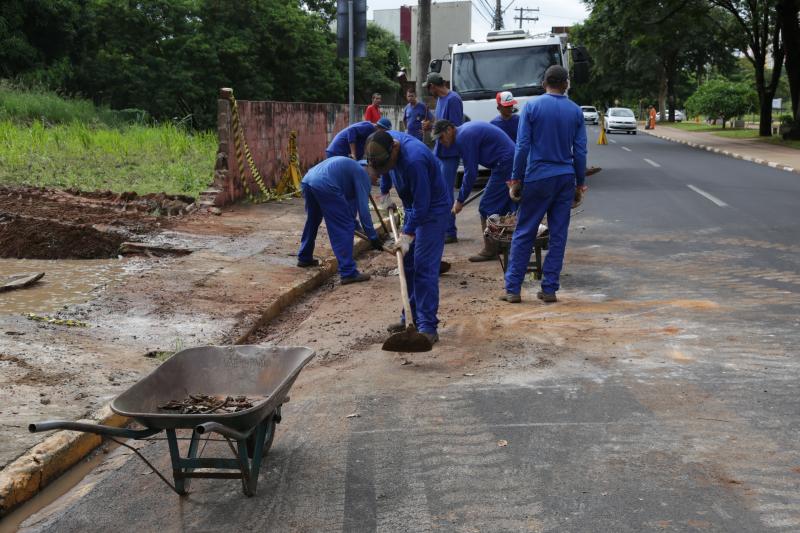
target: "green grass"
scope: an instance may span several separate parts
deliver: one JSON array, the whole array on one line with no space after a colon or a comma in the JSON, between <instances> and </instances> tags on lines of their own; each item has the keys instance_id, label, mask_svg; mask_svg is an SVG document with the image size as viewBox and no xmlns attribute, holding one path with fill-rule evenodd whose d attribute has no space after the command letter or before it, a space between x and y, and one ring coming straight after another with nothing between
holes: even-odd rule
<instances>
[{"instance_id":1,"label":"green grass","mask_svg":"<svg viewBox=\"0 0 800 533\"><path fill-rule=\"evenodd\" d=\"M216 136L209 132L192 132L171 124L147 125L145 112L137 110L112 110L82 99L64 98L53 92L19 89L0 81L0 184L57 187L74 187L83 190L111 190L117 192L133 191L142 194L158 192L196 196L211 182L217 145Z\"/></svg>"},{"instance_id":2,"label":"green grass","mask_svg":"<svg viewBox=\"0 0 800 533\"><path fill-rule=\"evenodd\" d=\"M704 123L683 122L666 125L662 127L670 127L686 131L699 132L709 132L721 137L740 139L751 139L776 145L796 149L800 149L800 141L786 141L777 135L770 137L760 137L758 133L758 129L752 128L736 129L728 127L724 129L719 125L711 125Z\"/></svg>"},{"instance_id":3,"label":"green grass","mask_svg":"<svg viewBox=\"0 0 800 533\"><path fill-rule=\"evenodd\" d=\"M113 128L76 122L45 126L39 119L25 125L7 119L0 122L0 183L55 187L74 187L84 190L134 191L140 194L159 192L196 196L211 182L217 143L216 136L208 132L190 133L171 124L155 126L133 125Z\"/></svg>"}]
</instances>

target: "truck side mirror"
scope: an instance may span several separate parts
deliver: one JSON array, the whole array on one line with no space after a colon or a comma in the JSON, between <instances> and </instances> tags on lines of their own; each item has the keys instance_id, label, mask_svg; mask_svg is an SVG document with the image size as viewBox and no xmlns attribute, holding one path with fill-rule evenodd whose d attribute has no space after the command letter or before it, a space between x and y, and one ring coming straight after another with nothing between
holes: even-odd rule
<instances>
[{"instance_id":1,"label":"truck side mirror","mask_svg":"<svg viewBox=\"0 0 800 533\"><path fill-rule=\"evenodd\" d=\"M441 59L435 59L430 61L429 67L429 71L432 72L440 73L441 71L442 66L443 62Z\"/></svg>"},{"instance_id":2,"label":"truck side mirror","mask_svg":"<svg viewBox=\"0 0 800 533\"><path fill-rule=\"evenodd\" d=\"M591 58L585 47L581 46L571 47L571 54L573 70L572 79L574 83L579 84L587 83L589 81L590 73L590 66Z\"/></svg>"}]
</instances>

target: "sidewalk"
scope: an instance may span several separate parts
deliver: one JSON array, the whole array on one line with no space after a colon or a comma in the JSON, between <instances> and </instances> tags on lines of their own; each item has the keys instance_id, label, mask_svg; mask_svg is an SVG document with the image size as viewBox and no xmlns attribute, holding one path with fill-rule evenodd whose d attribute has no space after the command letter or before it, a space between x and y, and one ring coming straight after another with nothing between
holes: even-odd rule
<instances>
[{"instance_id":1,"label":"sidewalk","mask_svg":"<svg viewBox=\"0 0 800 533\"><path fill-rule=\"evenodd\" d=\"M691 132L658 124L655 130L640 130L645 133L656 137L684 144L709 151L791 172L800 173L800 150L774 145L755 139L738 139L721 137L709 132Z\"/></svg>"},{"instance_id":2,"label":"sidewalk","mask_svg":"<svg viewBox=\"0 0 800 533\"><path fill-rule=\"evenodd\" d=\"M8 334L0 336L0 448L0 517L35 494L98 445L99 437L71 432L27 433L30 422L58 419L77 419L120 426L128 421L109 412L107 402L144 376L173 352L190 346L240 343L252 329L272 319L301 296L336 275L336 261L330 249L324 225L320 228L315 255L323 261L319 268L296 268L296 254L305 217L302 198L256 205L238 205L225 209L220 216L198 213L167 224L171 227L150 237L153 243L192 250L191 254L179 258L120 260L123 276L89 292L85 302L54 313L60 318L79 319L87 327L68 327L27 320L22 313L0 308L0 329ZM356 254L369 248L369 243L356 241ZM38 290L51 291L56 280L52 279Z\"/></svg>"}]
</instances>

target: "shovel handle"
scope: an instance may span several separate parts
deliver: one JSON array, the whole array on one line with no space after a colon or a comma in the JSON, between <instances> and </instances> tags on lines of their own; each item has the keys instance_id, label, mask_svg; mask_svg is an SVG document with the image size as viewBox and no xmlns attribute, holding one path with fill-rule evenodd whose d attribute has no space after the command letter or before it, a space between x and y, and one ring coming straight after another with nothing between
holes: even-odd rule
<instances>
[{"instance_id":1,"label":"shovel handle","mask_svg":"<svg viewBox=\"0 0 800 533\"><path fill-rule=\"evenodd\" d=\"M370 193L369 197L372 205L378 218L382 228L387 235L389 234L389 230L386 225L381 215L378 207L374 198Z\"/></svg>"},{"instance_id":2,"label":"shovel handle","mask_svg":"<svg viewBox=\"0 0 800 533\"><path fill-rule=\"evenodd\" d=\"M402 250L398 249L396 254L398 265L398 273L400 281L402 301L405 315L406 326L409 327L414 326L414 321L410 306L407 284L403 262L403 255ZM394 215L396 211L396 206L389 206L389 218L395 242L399 241L399 235L395 221Z\"/></svg>"}]
</instances>

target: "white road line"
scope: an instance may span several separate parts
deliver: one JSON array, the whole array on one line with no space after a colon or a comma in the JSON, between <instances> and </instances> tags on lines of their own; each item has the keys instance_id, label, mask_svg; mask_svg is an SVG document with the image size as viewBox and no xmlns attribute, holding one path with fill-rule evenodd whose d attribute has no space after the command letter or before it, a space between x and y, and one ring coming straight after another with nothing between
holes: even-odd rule
<instances>
[{"instance_id":1,"label":"white road line","mask_svg":"<svg viewBox=\"0 0 800 533\"><path fill-rule=\"evenodd\" d=\"M623 146L621 148L626 151L631 152L632 150L630 148Z\"/></svg>"},{"instance_id":2,"label":"white road line","mask_svg":"<svg viewBox=\"0 0 800 533\"><path fill-rule=\"evenodd\" d=\"M612 139L608 139L609 142L613 144L616 144L617 142L617 141Z\"/></svg>"},{"instance_id":3,"label":"white road line","mask_svg":"<svg viewBox=\"0 0 800 533\"><path fill-rule=\"evenodd\" d=\"M645 158L643 160L654 167L660 167L661 165L649 159Z\"/></svg>"},{"instance_id":4,"label":"white road line","mask_svg":"<svg viewBox=\"0 0 800 533\"><path fill-rule=\"evenodd\" d=\"M709 200L715 204L720 207L728 207L728 204L708 193L690 184L689 183L688 187L695 192Z\"/></svg>"}]
</instances>

